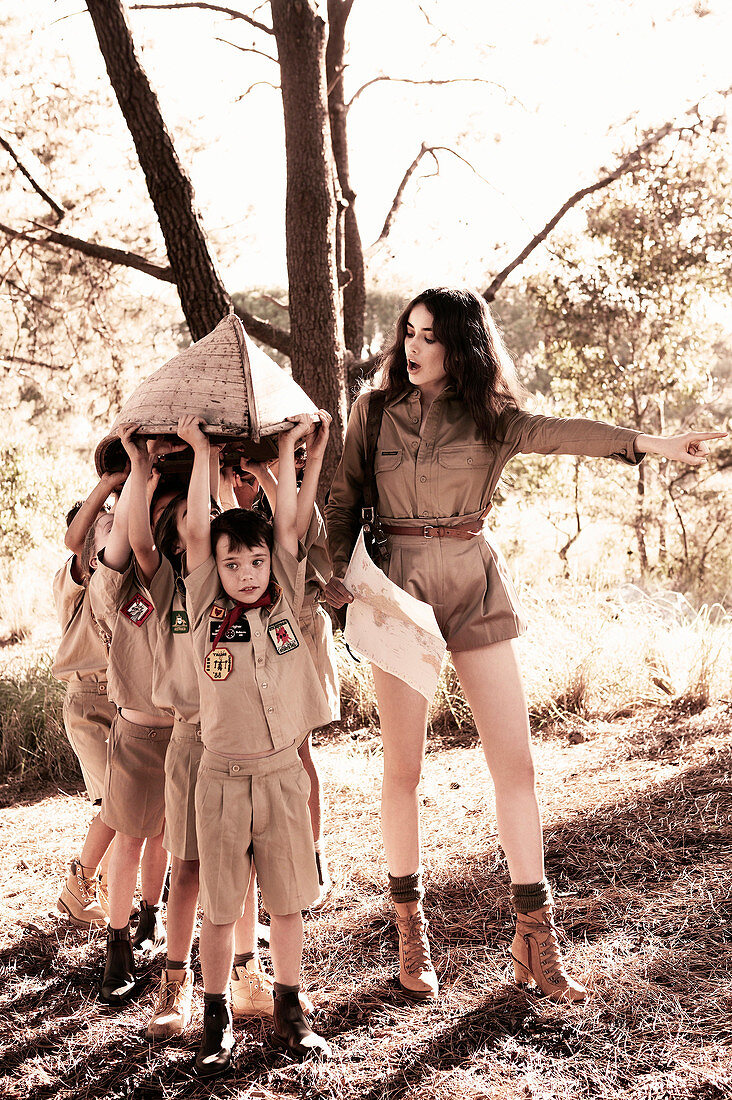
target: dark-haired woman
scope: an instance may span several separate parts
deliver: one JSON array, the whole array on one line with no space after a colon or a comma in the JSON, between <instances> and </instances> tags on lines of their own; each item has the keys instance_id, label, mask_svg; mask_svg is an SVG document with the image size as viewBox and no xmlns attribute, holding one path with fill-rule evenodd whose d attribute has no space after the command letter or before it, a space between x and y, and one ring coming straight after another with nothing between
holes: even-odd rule
<instances>
[{"instance_id":1,"label":"dark-haired woman","mask_svg":"<svg viewBox=\"0 0 732 1100\"><path fill-rule=\"evenodd\" d=\"M725 433L690 433L666 439L583 419L559 419L523 412L517 376L484 300L470 291L440 288L424 291L409 304L398 319L394 342L384 355L375 388L384 391L385 401L375 458L379 513L389 540L389 579L433 607L475 722L495 787L498 833L508 864L517 923L511 950L517 982L532 982L551 999L583 1000L587 990L568 975L562 963L552 913L552 893L544 874L542 828L536 792L527 709L515 643L527 626L502 557L482 529L502 468L517 453L566 454L613 458L636 465L646 452L698 466L709 452L706 441ZM399 679L373 665L384 752L381 826L400 938L400 985L414 999L436 998L439 984L431 961L423 911L417 791L424 756L428 702ZM353 599L342 582L358 529L365 470L365 433L371 391L361 394L351 411L342 458L331 489L326 515L335 573L325 594L332 607L342 607Z\"/></svg>"}]
</instances>

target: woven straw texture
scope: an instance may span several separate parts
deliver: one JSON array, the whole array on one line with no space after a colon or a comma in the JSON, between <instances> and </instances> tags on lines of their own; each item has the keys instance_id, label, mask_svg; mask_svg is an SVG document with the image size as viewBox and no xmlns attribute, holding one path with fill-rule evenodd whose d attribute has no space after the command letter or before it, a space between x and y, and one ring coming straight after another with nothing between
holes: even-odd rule
<instances>
[{"instance_id":1,"label":"woven straw texture","mask_svg":"<svg viewBox=\"0 0 732 1100\"><path fill-rule=\"evenodd\" d=\"M211 436L258 441L281 430L288 417L317 410L315 405L285 371L250 340L237 316L232 314L221 321L212 332L177 355L140 383L118 414L109 433L98 446L95 457L98 472L119 466L118 430L124 423L138 423L142 435L174 434L181 414L198 414L206 421Z\"/></svg>"}]
</instances>

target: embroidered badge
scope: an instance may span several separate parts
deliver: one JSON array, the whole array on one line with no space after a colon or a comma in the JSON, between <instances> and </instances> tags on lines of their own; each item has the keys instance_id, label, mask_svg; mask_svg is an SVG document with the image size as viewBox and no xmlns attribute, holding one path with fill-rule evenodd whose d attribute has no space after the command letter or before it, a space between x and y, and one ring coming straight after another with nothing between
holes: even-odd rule
<instances>
[{"instance_id":1,"label":"embroidered badge","mask_svg":"<svg viewBox=\"0 0 732 1100\"><path fill-rule=\"evenodd\" d=\"M225 608L215 604L211 607L210 618L221 621L225 618L227 613Z\"/></svg>"},{"instance_id":2,"label":"embroidered badge","mask_svg":"<svg viewBox=\"0 0 732 1100\"><path fill-rule=\"evenodd\" d=\"M140 593L138 593L121 608L122 613L135 625L140 626L147 620L154 610L153 604L145 597Z\"/></svg>"},{"instance_id":3,"label":"embroidered badge","mask_svg":"<svg viewBox=\"0 0 732 1100\"><path fill-rule=\"evenodd\" d=\"M284 654L293 650L299 646L299 642L291 625L287 619L283 619L268 627L268 632L279 654Z\"/></svg>"},{"instance_id":4,"label":"embroidered badge","mask_svg":"<svg viewBox=\"0 0 732 1100\"><path fill-rule=\"evenodd\" d=\"M235 642L249 642L251 638L251 632L248 620L243 616L234 623L228 626L226 630L221 637L221 641L228 643ZM218 633L221 628L220 624L215 621L211 621L209 627L209 641L215 644Z\"/></svg>"},{"instance_id":5,"label":"embroidered badge","mask_svg":"<svg viewBox=\"0 0 732 1100\"><path fill-rule=\"evenodd\" d=\"M227 679L233 668L233 657L229 650L222 646L218 646L207 654L204 660L204 670L207 676L215 681L222 681Z\"/></svg>"},{"instance_id":6,"label":"embroidered badge","mask_svg":"<svg viewBox=\"0 0 732 1100\"><path fill-rule=\"evenodd\" d=\"M186 611L173 608L171 611L171 630L173 634L189 633L189 620Z\"/></svg>"}]
</instances>

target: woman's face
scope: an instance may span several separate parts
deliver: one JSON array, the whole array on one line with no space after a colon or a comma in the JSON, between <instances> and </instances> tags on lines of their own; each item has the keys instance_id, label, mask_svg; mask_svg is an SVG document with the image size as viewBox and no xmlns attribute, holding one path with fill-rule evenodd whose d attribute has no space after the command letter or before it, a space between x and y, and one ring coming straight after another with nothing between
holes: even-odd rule
<instances>
[{"instance_id":1,"label":"woman's face","mask_svg":"<svg viewBox=\"0 0 732 1100\"><path fill-rule=\"evenodd\" d=\"M423 303L419 303L410 310L404 344L408 375L412 384L422 389L438 391L443 388L447 377L444 366L445 356L445 347L434 338L432 329L433 316Z\"/></svg>"}]
</instances>

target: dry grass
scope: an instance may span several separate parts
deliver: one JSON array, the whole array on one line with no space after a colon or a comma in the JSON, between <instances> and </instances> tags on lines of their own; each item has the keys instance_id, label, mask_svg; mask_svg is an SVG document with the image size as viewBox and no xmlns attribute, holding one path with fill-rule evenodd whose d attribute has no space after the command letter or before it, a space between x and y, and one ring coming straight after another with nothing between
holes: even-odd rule
<instances>
[{"instance_id":1,"label":"dry grass","mask_svg":"<svg viewBox=\"0 0 732 1100\"><path fill-rule=\"evenodd\" d=\"M317 1021L336 1049L333 1063L297 1066L269 1046L269 1027L255 1021L238 1028L234 1073L211 1087L191 1081L188 1070L201 1017L183 1040L152 1048L143 1038L148 1002L108 1015L95 1002L102 941L65 930L51 913L63 868L89 812L82 799L47 787L11 786L4 791L4 925L0 1091L8 1098L73 1100L305 1096L330 1100L377 1100L413 1096L431 1100L547 1098L710 1100L731 1095L732 1002L728 927L732 909L732 752L727 741L732 708L721 703L701 711L647 709L611 723L585 725L582 737L561 722L536 748L547 820L547 871L556 884L570 967L588 981L593 995L585 1006L556 1006L516 990L505 974L510 925L506 896L506 871L496 843L493 800L479 751L457 746L429 754L422 793L428 916L444 996L436 1006L412 1006L402 1001L395 983L395 937L383 888L385 871L378 833L380 746L372 731L344 733L316 749L331 807L326 831L336 887L328 910L308 923L305 984L319 1003ZM152 989L156 966L144 968Z\"/></svg>"}]
</instances>

